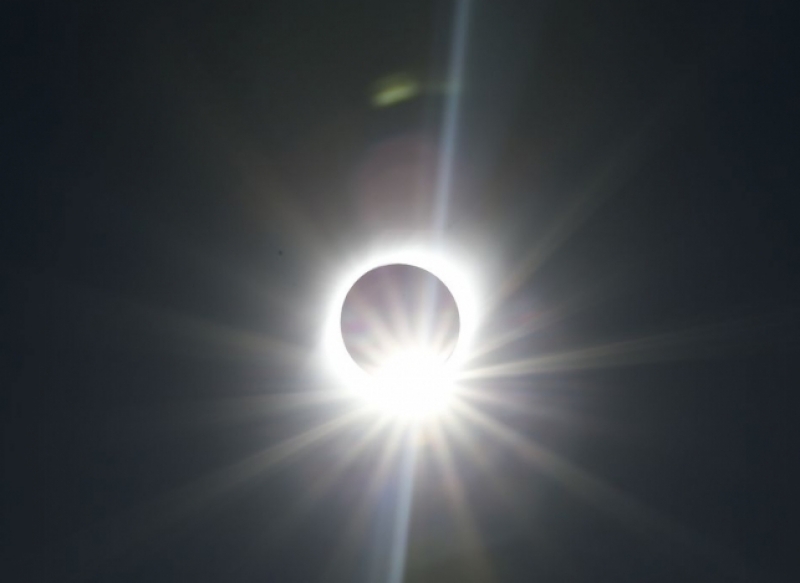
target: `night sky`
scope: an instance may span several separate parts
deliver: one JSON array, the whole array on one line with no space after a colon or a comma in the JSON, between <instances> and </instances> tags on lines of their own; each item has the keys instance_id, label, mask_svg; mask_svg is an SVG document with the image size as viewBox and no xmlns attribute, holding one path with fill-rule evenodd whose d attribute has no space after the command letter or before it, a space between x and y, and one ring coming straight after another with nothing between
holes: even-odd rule
<instances>
[{"instance_id":1,"label":"night sky","mask_svg":"<svg viewBox=\"0 0 800 583\"><path fill-rule=\"evenodd\" d=\"M583 582L791 581L797 553L796 433L800 310L800 234L797 197L798 113L796 28L789 2L469 2L463 75L454 80L452 50L458 3L438 2L7 2L3 4L0 133L2 301L2 492L0 578L4 581L317 581L388 582L388 555L402 481L403 455L386 456L391 431L362 417L337 425L354 410L314 356L334 283L350 262L388 236L427 236L462 249L488 298L476 346L493 345L472 363L475 418L465 417L449 433L452 455L446 468L428 441L416 452L405 581ZM458 103L449 198L437 196L449 107ZM379 107L371 99L390 75L417 83L409 99Z\"/></svg>"}]
</instances>

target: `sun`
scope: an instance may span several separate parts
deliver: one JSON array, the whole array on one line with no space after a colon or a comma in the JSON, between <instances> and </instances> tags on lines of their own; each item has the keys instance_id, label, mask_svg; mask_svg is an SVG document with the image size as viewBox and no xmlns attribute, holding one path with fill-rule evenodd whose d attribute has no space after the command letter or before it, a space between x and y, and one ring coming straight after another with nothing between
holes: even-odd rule
<instances>
[{"instance_id":1,"label":"sun","mask_svg":"<svg viewBox=\"0 0 800 583\"><path fill-rule=\"evenodd\" d=\"M323 352L326 370L340 391L382 415L399 420L418 420L441 416L447 412L449 404L458 397L458 376L469 355L469 350L477 325L475 281L454 254L418 245L386 248L354 263L339 280L329 306L323 333ZM385 266L417 268L440 282L451 295L457 314L457 330L454 341L444 350L441 343L426 342L412 334L393 335L388 341L380 328L366 346L358 347L363 353L355 352L352 341L349 346L343 330L343 312L348 294L365 275ZM421 310L414 308L411 313L402 313L399 318L416 319ZM396 322L398 313L378 313L378 317ZM440 320L442 311L440 306L428 310ZM378 312L393 312L389 307Z\"/></svg>"},{"instance_id":2,"label":"sun","mask_svg":"<svg viewBox=\"0 0 800 583\"><path fill-rule=\"evenodd\" d=\"M361 396L375 409L388 415L403 419L421 419L443 412L449 403L455 384L448 368L438 355L431 351L418 348L400 349L389 356L383 366L374 373L370 390Z\"/></svg>"}]
</instances>

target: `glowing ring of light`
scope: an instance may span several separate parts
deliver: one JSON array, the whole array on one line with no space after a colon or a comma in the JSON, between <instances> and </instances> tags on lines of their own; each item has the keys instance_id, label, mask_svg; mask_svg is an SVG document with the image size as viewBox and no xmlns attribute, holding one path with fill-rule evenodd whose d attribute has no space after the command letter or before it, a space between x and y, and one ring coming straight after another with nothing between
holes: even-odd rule
<instances>
[{"instance_id":1,"label":"glowing ring of light","mask_svg":"<svg viewBox=\"0 0 800 583\"><path fill-rule=\"evenodd\" d=\"M327 368L347 394L364 399L368 404L377 392L376 379L359 366L347 351L341 329L341 311L348 292L362 275L380 266L399 263L406 264L424 269L440 279L453 295L459 315L460 329L457 343L453 352L444 365L445 373L455 382L462 365L466 362L478 324L478 290L475 279L453 253L435 250L426 245L405 245L386 248L352 264L336 285L326 318L323 333L323 350Z\"/></svg>"}]
</instances>

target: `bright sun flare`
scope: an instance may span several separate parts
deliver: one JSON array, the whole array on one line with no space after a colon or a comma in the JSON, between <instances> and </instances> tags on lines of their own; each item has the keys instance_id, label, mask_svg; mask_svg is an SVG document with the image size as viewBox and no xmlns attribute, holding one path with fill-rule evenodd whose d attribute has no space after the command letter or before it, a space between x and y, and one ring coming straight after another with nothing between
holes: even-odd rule
<instances>
[{"instance_id":1,"label":"bright sun flare","mask_svg":"<svg viewBox=\"0 0 800 583\"><path fill-rule=\"evenodd\" d=\"M323 336L323 347L328 369L343 391L382 414L403 420L429 418L445 412L448 404L458 393L457 383L459 372L468 355L468 350L477 325L474 281L451 254L435 253L421 247L406 247L376 253L355 266L340 280L330 306ZM410 265L424 269L444 283L456 302L460 324L458 339L452 354L446 357L426 346L414 343L399 344L379 355L379 367L368 372L361 367L347 351L341 328L341 315L346 295L358 279L374 268L395 263Z\"/></svg>"},{"instance_id":2,"label":"bright sun flare","mask_svg":"<svg viewBox=\"0 0 800 583\"><path fill-rule=\"evenodd\" d=\"M372 390L366 395L373 405L383 411L400 417L417 418L440 412L445 408L454 386L454 379L449 378L449 372L443 360L434 352L420 348L399 349L388 357L385 363L374 376L374 385Z\"/></svg>"}]
</instances>

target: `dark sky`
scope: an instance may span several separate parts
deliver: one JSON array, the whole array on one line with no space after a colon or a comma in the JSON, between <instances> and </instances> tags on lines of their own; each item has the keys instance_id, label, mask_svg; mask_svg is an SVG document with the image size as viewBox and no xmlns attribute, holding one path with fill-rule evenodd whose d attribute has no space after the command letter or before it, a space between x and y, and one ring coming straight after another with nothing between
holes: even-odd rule
<instances>
[{"instance_id":1,"label":"dark sky","mask_svg":"<svg viewBox=\"0 0 800 583\"><path fill-rule=\"evenodd\" d=\"M428 229L444 110L455 89L460 101L452 191L442 237L467 248L484 287L501 298L484 317L483 341L510 332L515 340L478 359L482 368L556 354L517 374L474 381L486 398L473 404L504 431L465 421L452 461L462 489L455 493L427 448L418 455L406 574L407 581L791 581L796 557L796 409L800 273L797 185L798 134L796 29L788 2L472 2L463 80L456 87L446 84L454 4L415 2L165 2L6 2L2 22L1 180L3 469L0 579L7 581L383 581L402 459L390 458L384 484L368 488L388 438L361 419L296 452L297 437L349 412L312 356L333 273L384 234ZM402 71L421 80L421 95L392 107L374 108L368 98L376 80ZM471 530L453 518L454 498L470 511Z\"/></svg>"}]
</instances>

